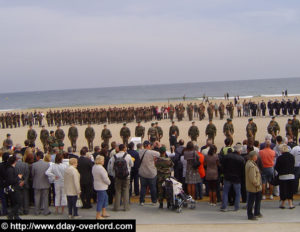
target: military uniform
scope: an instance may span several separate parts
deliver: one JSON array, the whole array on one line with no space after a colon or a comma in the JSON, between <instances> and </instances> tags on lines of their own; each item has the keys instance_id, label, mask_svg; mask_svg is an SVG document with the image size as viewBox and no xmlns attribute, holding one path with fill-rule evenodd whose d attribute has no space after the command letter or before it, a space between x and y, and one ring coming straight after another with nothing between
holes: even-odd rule
<instances>
[{"instance_id":1,"label":"military uniform","mask_svg":"<svg viewBox=\"0 0 300 232\"><path fill-rule=\"evenodd\" d=\"M40 139L43 145L44 153L47 153L48 149L48 144L49 132L48 130L43 128L40 133Z\"/></svg>"},{"instance_id":2,"label":"military uniform","mask_svg":"<svg viewBox=\"0 0 300 232\"><path fill-rule=\"evenodd\" d=\"M55 136L58 143L63 143L64 137L65 139L65 134L63 130L59 128L55 131Z\"/></svg>"},{"instance_id":3,"label":"military uniform","mask_svg":"<svg viewBox=\"0 0 300 232\"><path fill-rule=\"evenodd\" d=\"M29 129L27 133L27 141L28 139L30 143L35 143L36 137L37 139L37 134L35 130L33 129Z\"/></svg>"},{"instance_id":4,"label":"military uniform","mask_svg":"<svg viewBox=\"0 0 300 232\"><path fill-rule=\"evenodd\" d=\"M157 125L156 127L158 135L158 141L160 142L163 136L163 131L161 127Z\"/></svg>"},{"instance_id":5,"label":"military uniform","mask_svg":"<svg viewBox=\"0 0 300 232\"><path fill-rule=\"evenodd\" d=\"M213 106L210 102L210 104L207 108L207 111L209 119L210 120L214 119L213 118L213 113L214 111Z\"/></svg>"},{"instance_id":6,"label":"military uniform","mask_svg":"<svg viewBox=\"0 0 300 232\"><path fill-rule=\"evenodd\" d=\"M177 126L176 125L172 125L169 129L169 137L171 137L174 131L178 132L176 134L177 138L179 135L179 130Z\"/></svg>"},{"instance_id":7,"label":"military uniform","mask_svg":"<svg viewBox=\"0 0 300 232\"><path fill-rule=\"evenodd\" d=\"M105 144L109 145L109 140L112 136L111 131L108 129L103 129L101 133L101 137Z\"/></svg>"},{"instance_id":8,"label":"military uniform","mask_svg":"<svg viewBox=\"0 0 300 232\"><path fill-rule=\"evenodd\" d=\"M71 143L72 149L73 147L73 152L76 152L76 143L78 136L78 130L75 126L71 126L69 129L68 133L68 137Z\"/></svg>"},{"instance_id":9,"label":"military uniform","mask_svg":"<svg viewBox=\"0 0 300 232\"><path fill-rule=\"evenodd\" d=\"M131 135L130 129L125 125L121 128L120 133L120 135L123 141L123 144L127 146L128 144L128 140Z\"/></svg>"},{"instance_id":10,"label":"military uniform","mask_svg":"<svg viewBox=\"0 0 300 232\"><path fill-rule=\"evenodd\" d=\"M294 119L292 121L292 126L293 138L294 142L298 144L298 135L300 127L300 123L299 120L294 117Z\"/></svg>"},{"instance_id":11,"label":"military uniform","mask_svg":"<svg viewBox=\"0 0 300 232\"><path fill-rule=\"evenodd\" d=\"M48 148L50 153L53 153L53 149L56 145L57 147L56 137L54 135L50 135L48 138Z\"/></svg>"},{"instance_id":12,"label":"military uniform","mask_svg":"<svg viewBox=\"0 0 300 232\"><path fill-rule=\"evenodd\" d=\"M193 125L189 128L188 135L191 139L193 141L197 141L197 139L199 136L199 130L197 126Z\"/></svg>"},{"instance_id":13,"label":"military uniform","mask_svg":"<svg viewBox=\"0 0 300 232\"><path fill-rule=\"evenodd\" d=\"M136 126L135 131L135 136L137 137L141 137L142 141L143 140L145 133L145 127L144 127L140 125L141 126Z\"/></svg>"},{"instance_id":14,"label":"military uniform","mask_svg":"<svg viewBox=\"0 0 300 232\"><path fill-rule=\"evenodd\" d=\"M249 122L246 127L246 133L248 142L248 146L253 146L255 140L255 136L257 131L257 127L255 123L253 122L251 123Z\"/></svg>"},{"instance_id":15,"label":"military uniform","mask_svg":"<svg viewBox=\"0 0 300 232\"><path fill-rule=\"evenodd\" d=\"M95 137L95 132L93 128L91 127L87 127L85 131L85 138L87 139L89 151L91 152L93 149L93 141Z\"/></svg>"},{"instance_id":16,"label":"military uniform","mask_svg":"<svg viewBox=\"0 0 300 232\"><path fill-rule=\"evenodd\" d=\"M231 138L229 139L233 140L234 128L233 124L228 122L226 122L223 127L223 132L226 137L227 138Z\"/></svg>"},{"instance_id":17,"label":"military uniform","mask_svg":"<svg viewBox=\"0 0 300 232\"><path fill-rule=\"evenodd\" d=\"M293 138L292 123L291 121L291 123L287 123L286 126L286 136L291 136L289 137Z\"/></svg>"},{"instance_id":18,"label":"military uniform","mask_svg":"<svg viewBox=\"0 0 300 232\"><path fill-rule=\"evenodd\" d=\"M160 204L163 204L164 194L163 187L162 185L166 179L167 178L171 176L171 168L173 167L173 163L170 158L166 157L158 157L156 163L155 163L157 170L157 177L158 195L158 200Z\"/></svg>"},{"instance_id":19,"label":"military uniform","mask_svg":"<svg viewBox=\"0 0 300 232\"><path fill-rule=\"evenodd\" d=\"M206 128L206 131L205 132L208 137L208 139L211 139L213 144L214 144L214 139L216 135L217 130L215 125L211 123L212 124L208 124Z\"/></svg>"},{"instance_id":20,"label":"military uniform","mask_svg":"<svg viewBox=\"0 0 300 232\"><path fill-rule=\"evenodd\" d=\"M151 143L153 143L158 140L158 133L157 128L154 127L154 123L148 130L148 136Z\"/></svg>"}]
</instances>

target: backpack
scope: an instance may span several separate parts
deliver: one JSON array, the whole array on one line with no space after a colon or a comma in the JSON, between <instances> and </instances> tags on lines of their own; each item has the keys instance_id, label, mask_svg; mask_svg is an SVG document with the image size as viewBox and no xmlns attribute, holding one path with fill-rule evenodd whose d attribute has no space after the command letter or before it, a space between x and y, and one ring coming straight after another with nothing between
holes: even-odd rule
<instances>
[{"instance_id":1,"label":"backpack","mask_svg":"<svg viewBox=\"0 0 300 232\"><path fill-rule=\"evenodd\" d=\"M192 165L194 169L198 169L199 168L201 164L199 156L195 153L197 152L194 153L193 164Z\"/></svg>"},{"instance_id":2,"label":"backpack","mask_svg":"<svg viewBox=\"0 0 300 232\"><path fill-rule=\"evenodd\" d=\"M121 157L117 158L115 154L114 157L115 160L114 165L115 177L119 178L120 179L125 179L129 176L129 172L127 167L127 163L125 159L125 158L127 154L125 151L125 154Z\"/></svg>"}]
</instances>

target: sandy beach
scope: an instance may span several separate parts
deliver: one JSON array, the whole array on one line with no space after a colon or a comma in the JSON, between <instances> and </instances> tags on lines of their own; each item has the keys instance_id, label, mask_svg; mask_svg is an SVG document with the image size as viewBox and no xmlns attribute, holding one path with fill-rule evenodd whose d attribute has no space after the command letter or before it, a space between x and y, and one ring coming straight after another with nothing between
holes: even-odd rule
<instances>
[{"instance_id":1,"label":"sandy beach","mask_svg":"<svg viewBox=\"0 0 300 232\"><path fill-rule=\"evenodd\" d=\"M246 137L246 126L248 122L248 117L242 117L240 118L236 117L236 107L233 122L235 130L234 137L234 143L243 141ZM22 144L26 138L28 127L20 127L22 128L6 129L1 129L1 139L4 140L7 133L11 133L14 144ZM255 117L253 121L257 124L258 130L256 139L262 142L267 132L267 127L270 120L269 116L264 117ZM223 146L225 137L223 134L223 126L226 121L226 114L224 120L220 120L219 118L214 118L213 122L217 128L217 135L215 139L215 143L219 150ZM103 106L66 107L62 109L95 108L123 107L134 106L132 107L145 106L152 106L150 105L161 106L168 105L168 102L154 102L152 103L119 105ZM200 122L198 118L194 118L194 119L200 131L200 135L198 139L197 144L200 146L204 145L206 140L205 129L208 123L208 118L206 112L206 118ZM180 122L175 121L180 130L180 134L179 138L189 141L188 130L192 123L188 119L186 113L184 120ZM169 139L168 132L172 122L168 119L159 121L159 125L163 128L164 134L161 143L167 145L169 148ZM112 141L121 142L122 141L119 135L122 124L108 124L108 127L111 131L113 136L110 142ZM77 141L77 148L88 145L84 137L84 132L87 125L77 126L79 133L79 137ZM103 125L93 125L96 135L94 142L94 146L101 144L101 132L103 128ZM287 120L291 116L281 116L276 119L281 128L280 135L285 136L285 127ZM70 142L67 136L69 126L62 126L62 129L65 131L66 137L64 141L66 150L69 145L70 147ZM35 125L34 128L38 134L38 137L36 141L36 146L39 148L43 148L39 138L41 128ZM245 99L246 101L253 101L258 102L262 100L266 102L271 98L256 97L258 98ZM131 135L134 136L136 122L126 124L131 129ZM36 110L45 113L50 109L28 109L23 112L30 112ZM226 104L230 101L220 100L212 100L211 102L219 104L221 101ZM150 126L151 122L146 123L142 122L143 125L147 131ZM49 130L56 130L56 127L45 127ZM190 102L199 104L202 100L192 101ZM170 104L175 105L181 102L170 102ZM51 110L60 110L63 108L51 108ZM191 101L186 101L182 104L187 104ZM240 103L244 100L240 98ZM276 98L280 100L282 98ZM43 122L45 123L45 118Z\"/></svg>"}]
</instances>

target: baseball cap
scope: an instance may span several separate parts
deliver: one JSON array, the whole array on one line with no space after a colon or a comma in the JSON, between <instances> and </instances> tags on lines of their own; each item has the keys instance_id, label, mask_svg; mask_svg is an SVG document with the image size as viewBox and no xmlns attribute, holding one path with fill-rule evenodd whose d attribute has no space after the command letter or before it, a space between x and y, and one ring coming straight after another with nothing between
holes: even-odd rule
<instances>
[{"instance_id":1,"label":"baseball cap","mask_svg":"<svg viewBox=\"0 0 300 232\"><path fill-rule=\"evenodd\" d=\"M146 139L143 143L143 145L144 147L152 144L147 140Z\"/></svg>"}]
</instances>

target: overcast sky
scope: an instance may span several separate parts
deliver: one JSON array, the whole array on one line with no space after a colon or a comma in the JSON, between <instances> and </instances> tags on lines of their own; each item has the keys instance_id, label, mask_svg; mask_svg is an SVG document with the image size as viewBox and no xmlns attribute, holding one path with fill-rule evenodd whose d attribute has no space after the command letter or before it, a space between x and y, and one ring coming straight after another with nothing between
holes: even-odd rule
<instances>
[{"instance_id":1,"label":"overcast sky","mask_svg":"<svg viewBox=\"0 0 300 232\"><path fill-rule=\"evenodd\" d=\"M300 0L294 0L150 0L18 0L0 0L0 64L1 92L47 90L149 84L210 81L244 79L300 77Z\"/></svg>"}]
</instances>

